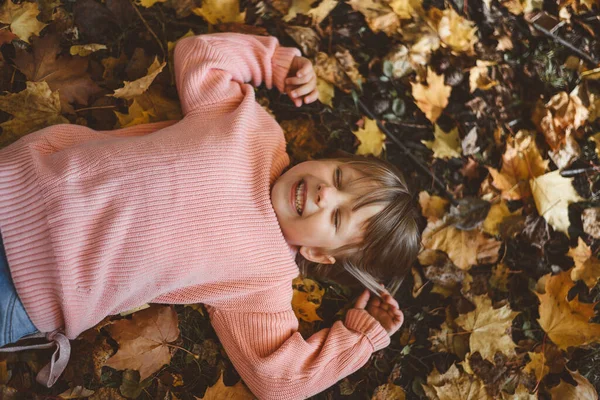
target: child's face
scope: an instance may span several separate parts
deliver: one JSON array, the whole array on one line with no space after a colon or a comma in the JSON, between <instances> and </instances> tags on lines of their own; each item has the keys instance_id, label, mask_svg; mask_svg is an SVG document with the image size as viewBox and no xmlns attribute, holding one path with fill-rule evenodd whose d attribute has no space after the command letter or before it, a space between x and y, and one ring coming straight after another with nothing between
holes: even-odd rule
<instances>
[{"instance_id":1,"label":"child's face","mask_svg":"<svg viewBox=\"0 0 600 400\"><path fill-rule=\"evenodd\" d=\"M327 255L327 251L352 243L358 243L362 238L362 225L371 217L383 209L384 205L378 204L365 206L353 212L351 210L353 202L357 197L369 191L374 186L363 183L352 186L351 182L361 176L358 171L338 161L328 160L303 162L291 168L278 178L271 191L271 200L284 236L288 243L299 247L300 253L306 258L315 262L332 263L336 259ZM297 209L297 188L303 189L300 202L301 214ZM337 231L335 225L336 213L338 224Z\"/></svg>"}]
</instances>

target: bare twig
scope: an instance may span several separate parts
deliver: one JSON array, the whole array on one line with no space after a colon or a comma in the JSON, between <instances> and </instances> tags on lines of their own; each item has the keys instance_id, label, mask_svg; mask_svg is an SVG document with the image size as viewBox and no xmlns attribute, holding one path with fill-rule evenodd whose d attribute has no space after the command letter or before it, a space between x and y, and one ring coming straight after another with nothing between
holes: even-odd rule
<instances>
[{"instance_id":1,"label":"bare twig","mask_svg":"<svg viewBox=\"0 0 600 400\"><path fill-rule=\"evenodd\" d=\"M600 61L595 59L574 46L572 44L556 35L534 22L529 22L534 28L550 38L564 46L584 59L595 66L600 65Z\"/></svg>"},{"instance_id":2,"label":"bare twig","mask_svg":"<svg viewBox=\"0 0 600 400\"><path fill-rule=\"evenodd\" d=\"M156 41L159 45L161 49L163 56L163 61L166 61L167 57L165 50L161 41L155 33L141 14L136 5L132 2L129 4L131 4L133 8L148 30L155 39Z\"/></svg>"}]
</instances>

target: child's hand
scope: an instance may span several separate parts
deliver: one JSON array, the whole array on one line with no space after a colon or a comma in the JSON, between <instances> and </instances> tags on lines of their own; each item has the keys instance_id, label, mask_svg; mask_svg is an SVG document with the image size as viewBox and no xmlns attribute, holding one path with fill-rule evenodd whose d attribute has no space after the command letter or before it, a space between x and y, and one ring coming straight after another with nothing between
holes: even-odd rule
<instances>
[{"instance_id":1,"label":"child's hand","mask_svg":"<svg viewBox=\"0 0 600 400\"><path fill-rule=\"evenodd\" d=\"M355 308L364 309L378 321L388 333L391 336L400 328L404 320L403 313L399 310L399 306L397 302L390 294L386 293L382 294L382 300L375 296L369 299L371 294L369 290L365 289L358 298L355 304Z\"/></svg>"},{"instance_id":2,"label":"child's hand","mask_svg":"<svg viewBox=\"0 0 600 400\"><path fill-rule=\"evenodd\" d=\"M293 60L286 79L285 80L285 91L297 107L301 106L303 102L306 104L313 102L318 99L318 91L316 87L317 83L317 78L311 62L308 58L295 56Z\"/></svg>"}]
</instances>

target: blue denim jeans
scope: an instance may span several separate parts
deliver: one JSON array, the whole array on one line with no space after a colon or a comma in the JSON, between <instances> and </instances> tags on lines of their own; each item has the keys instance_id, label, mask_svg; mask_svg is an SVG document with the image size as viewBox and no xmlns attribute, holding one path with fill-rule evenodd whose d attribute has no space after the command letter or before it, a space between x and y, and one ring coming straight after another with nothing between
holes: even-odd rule
<instances>
[{"instance_id":1,"label":"blue denim jeans","mask_svg":"<svg viewBox=\"0 0 600 400\"><path fill-rule=\"evenodd\" d=\"M18 341L21 337L38 332L38 331L29 318L17 294L13 284L1 236L0 234L0 347Z\"/></svg>"}]
</instances>

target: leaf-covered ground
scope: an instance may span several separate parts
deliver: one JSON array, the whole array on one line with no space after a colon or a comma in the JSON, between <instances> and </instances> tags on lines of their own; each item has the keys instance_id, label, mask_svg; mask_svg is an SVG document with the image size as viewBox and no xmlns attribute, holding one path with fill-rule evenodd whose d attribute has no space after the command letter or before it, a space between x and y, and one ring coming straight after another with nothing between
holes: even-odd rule
<instances>
[{"instance_id":1,"label":"leaf-covered ground","mask_svg":"<svg viewBox=\"0 0 600 400\"><path fill-rule=\"evenodd\" d=\"M416 190L422 215L423 251L396 297L407 319L387 348L375 353L364 367L313 398L410 399L597 399L600 386L600 318L596 304L600 299L600 62L600 2L596 0L262 0L140 0L45 0L15 3L6 0L0 8L0 90L0 147L50 124L71 123L104 130L181 117L173 78L172 51L177 40L186 35L225 31L275 35L283 45L299 47L314 63L319 80L320 102L298 108L284 95L259 87L257 97L284 128L294 162L328 155L337 149L386 158L406 172ZM48 360L52 351L25 352L0 356L1 398L179 399L252 398L221 347L202 305L147 308L127 316L110 317L73 342L73 353L67 371L51 390L35 384L35 374ZM310 276L295 281L294 305L304 337L342 318L361 290L351 282L313 281ZM384 124L386 133L377 126L373 116ZM427 171L438 177L440 186Z\"/></svg>"}]
</instances>

